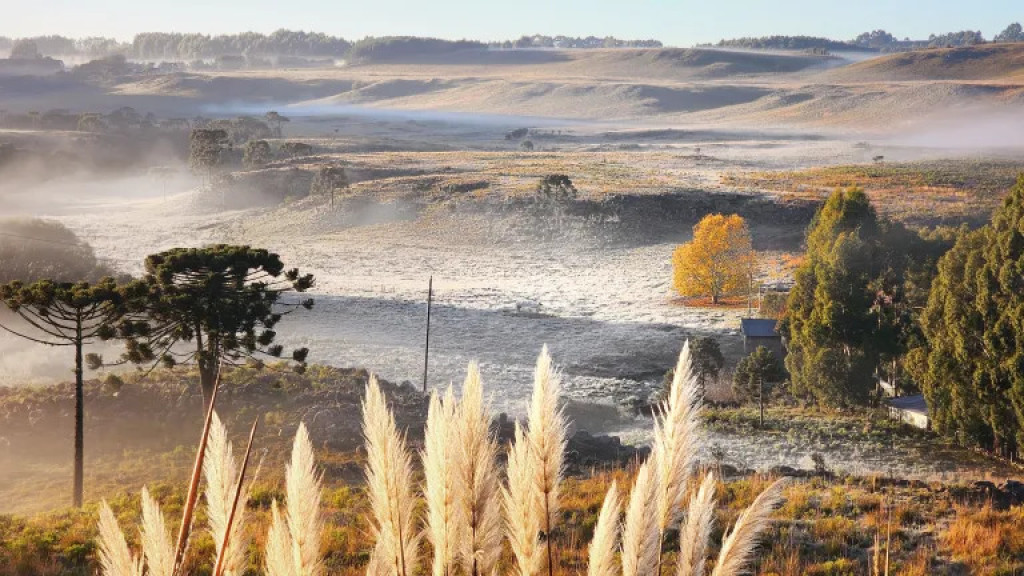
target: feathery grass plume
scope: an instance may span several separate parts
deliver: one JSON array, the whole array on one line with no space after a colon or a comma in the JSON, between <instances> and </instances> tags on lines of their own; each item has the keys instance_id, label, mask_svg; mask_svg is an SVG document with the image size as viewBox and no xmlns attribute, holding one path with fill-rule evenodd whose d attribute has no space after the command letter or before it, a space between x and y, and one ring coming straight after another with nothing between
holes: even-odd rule
<instances>
[{"instance_id":1,"label":"feathery grass plume","mask_svg":"<svg viewBox=\"0 0 1024 576\"><path fill-rule=\"evenodd\" d=\"M639 467L630 497L626 513L622 539L622 576L652 576L657 568L659 557L660 545L657 516L658 483L650 458Z\"/></svg>"},{"instance_id":2,"label":"feathery grass plume","mask_svg":"<svg viewBox=\"0 0 1024 576\"><path fill-rule=\"evenodd\" d=\"M613 481L607 493L603 503L589 548L588 576L618 576L618 571L615 559L618 548L618 541L620 526L621 500L615 481Z\"/></svg>"},{"instance_id":3,"label":"feathery grass plume","mask_svg":"<svg viewBox=\"0 0 1024 576\"><path fill-rule=\"evenodd\" d=\"M142 576L143 572L142 559L134 557L128 546L124 535L112 511L107 503L103 501L100 508L98 526L99 536L98 549L102 576Z\"/></svg>"},{"instance_id":4,"label":"feathery grass plume","mask_svg":"<svg viewBox=\"0 0 1024 576\"><path fill-rule=\"evenodd\" d=\"M658 484L657 514L659 538L663 542L665 535L681 517L681 507L695 469L700 440L701 423L700 418L701 400L698 382L692 363L689 341L687 341L681 351L667 398L660 406L655 421L652 455ZM661 563L659 550L659 571Z\"/></svg>"},{"instance_id":5,"label":"feathery grass plume","mask_svg":"<svg viewBox=\"0 0 1024 576\"><path fill-rule=\"evenodd\" d=\"M788 479L782 478L774 483L761 493L750 506L738 518L732 529L725 538L712 576L739 576L747 571L757 546L759 537L769 525L771 513L781 502L783 489Z\"/></svg>"},{"instance_id":6,"label":"feathery grass plume","mask_svg":"<svg viewBox=\"0 0 1024 576\"><path fill-rule=\"evenodd\" d=\"M534 376L534 387L528 414L527 441L530 448L529 456L533 461L534 484L542 507L542 524L547 552L548 575L552 576L554 572L554 557L552 532L556 527L559 516L559 493L563 474L567 424L562 410L559 406L560 378L552 365L551 357L545 344L537 361Z\"/></svg>"},{"instance_id":7,"label":"feathery grass plume","mask_svg":"<svg viewBox=\"0 0 1024 576\"><path fill-rule=\"evenodd\" d=\"M461 526L460 555L466 576L491 576L501 555L502 537L501 504L499 498L500 484L496 465L497 445L490 431L490 417L484 405L482 383L478 366L472 362L468 368L458 409L457 446L460 450L455 461L460 489L456 495L458 519Z\"/></svg>"},{"instance_id":8,"label":"feathery grass plume","mask_svg":"<svg viewBox=\"0 0 1024 576\"><path fill-rule=\"evenodd\" d=\"M319 576L325 572L321 556L321 540L325 522L321 511L322 483L321 477L316 471L315 457L312 444L304 423L300 423L295 436L290 463L286 465L286 473L287 523L292 544L297 576Z\"/></svg>"},{"instance_id":9,"label":"feathery grass plume","mask_svg":"<svg viewBox=\"0 0 1024 576\"><path fill-rule=\"evenodd\" d=\"M206 483L205 495L210 532L215 544L217 555L225 557L222 564L223 575L232 576L240 576L246 566L245 554L248 547L248 541L244 532L245 508L244 502L248 500L247 495L243 497L239 506L234 506L235 489L238 473L236 462L226 428L216 413L213 413L206 457L202 467ZM221 550L233 508L235 513L225 551Z\"/></svg>"},{"instance_id":10,"label":"feathery grass plume","mask_svg":"<svg viewBox=\"0 0 1024 576\"><path fill-rule=\"evenodd\" d=\"M198 447L182 516L175 547L174 573L178 575L185 559L192 529L192 521L199 494L199 487L206 450L222 373L223 366L221 364L218 368L217 376L206 412L203 429Z\"/></svg>"},{"instance_id":11,"label":"feathery grass plume","mask_svg":"<svg viewBox=\"0 0 1024 576\"><path fill-rule=\"evenodd\" d=\"M388 565L382 555L381 547L378 542L374 547L366 567L366 576L391 576Z\"/></svg>"},{"instance_id":12,"label":"feathery grass plume","mask_svg":"<svg viewBox=\"0 0 1024 576\"><path fill-rule=\"evenodd\" d=\"M280 514L278 503L275 498L272 504L271 511L272 518L266 542L264 566L266 576L298 576L295 570L291 539L286 522Z\"/></svg>"},{"instance_id":13,"label":"feathery grass plume","mask_svg":"<svg viewBox=\"0 0 1024 576\"><path fill-rule=\"evenodd\" d=\"M372 515L371 524L382 554L394 576L412 576L416 571L419 535L414 525L416 498L413 491L413 474L411 457L407 449L405 436L398 433L392 412L388 409L376 376L370 376L362 406L363 431L367 453L366 476L368 493Z\"/></svg>"},{"instance_id":14,"label":"feathery grass plume","mask_svg":"<svg viewBox=\"0 0 1024 576\"><path fill-rule=\"evenodd\" d=\"M513 576L536 576L543 562L544 549L540 545L538 535L542 527L543 515L543 506L535 487L534 479L533 460L530 456L530 446L521 425L516 421L514 435L514 441L509 448L506 467L507 487L503 488L504 506L509 544L515 561Z\"/></svg>"},{"instance_id":15,"label":"feathery grass plume","mask_svg":"<svg viewBox=\"0 0 1024 576\"><path fill-rule=\"evenodd\" d=\"M149 576L173 576L174 564L174 548L170 533L167 528L164 517L160 510L159 504L152 498L147 488L143 487L141 495L142 517L141 542Z\"/></svg>"},{"instance_id":16,"label":"feathery grass plume","mask_svg":"<svg viewBox=\"0 0 1024 576\"><path fill-rule=\"evenodd\" d=\"M233 492L233 496L223 538L218 547L218 552L214 566L213 576L223 576L229 569L239 573L245 568L240 562L245 560L240 555L237 565L232 566L227 563L234 561L228 557L233 549L234 543L229 540L235 532L236 520L241 520L240 506L243 510L248 499L248 491L252 484L246 485L245 480L248 465L259 420L258 416L254 421L251 429L246 448Z\"/></svg>"},{"instance_id":17,"label":"feathery grass plume","mask_svg":"<svg viewBox=\"0 0 1024 576\"><path fill-rule=\"evenodd\" d=\"M453 391L449 386L442 400L436 391L431 394L424 433L424 448L421 454L425 478L424 494L427 506L427 534L433 548L432 576L448 576L455 567L457 543L461 536L458 532L457 512L455 504L456 492L465 490L457 485L455 458L458 452L456 432L456 404Z\"/></svg>"},{"instance_id":18,"label":"feathery grass plume","mask_svg":"<svg viewBox=\"0 0 1024 576\"><path fill-rule=\"evenodd\" d=\"M713 474L709 473L704 479L698 491L691 496L687 509L686 520L680 532L680 550L677 563L676 576L703 576L708 545L715 518L715 480Z\"/></svg>"}]
</instances>

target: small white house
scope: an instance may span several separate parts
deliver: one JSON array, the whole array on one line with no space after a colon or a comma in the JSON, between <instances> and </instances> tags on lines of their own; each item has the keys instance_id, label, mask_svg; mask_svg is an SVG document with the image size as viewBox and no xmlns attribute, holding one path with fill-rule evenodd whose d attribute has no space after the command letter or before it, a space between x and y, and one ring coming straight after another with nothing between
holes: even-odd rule
<instances>
[{"instance_id":1,"label":"small white house","mask_svg":"<svg viewBox=\"0 0 1024 576\"><path fill-rule=\"evenodd\" d=\"M927 404L922 394L893 398L885 400L889 407L890 418L891 417L905 423L923 429L928 429L930 426L930 421Z\"/></svg>"}]
</instances>

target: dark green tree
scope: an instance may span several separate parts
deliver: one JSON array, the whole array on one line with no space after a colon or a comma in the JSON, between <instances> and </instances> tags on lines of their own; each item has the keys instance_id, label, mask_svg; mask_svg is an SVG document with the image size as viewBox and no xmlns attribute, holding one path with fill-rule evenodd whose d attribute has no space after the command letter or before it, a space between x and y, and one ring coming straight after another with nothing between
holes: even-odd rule
<instances>
[{"instance_id":1,"label":"dark green tree","mask_svg":"<svg viewBox=\"0 0 1024 576\"><path fill-rule=\"evenodd\" d=\"M23 321L24 326L0 324L0 329L35 343L58 347L70 347L74 349L75 407L73 505L80 508L83 498L84 442L84 404L83 379L85 360L83 353L85 347L101 340L108 340L117 336L117 327L127 311L127 302L139 294L138 285L120 286L111 278L106 278L93 285L87 282L59 283L44 279L27 285L17 281L0 286L0 300Z\"/></svg>"},{"instance_id":2,"label":"dark green tree","mask_svg":"<svg viewBox=\"0 0 1024 576\"><path fill-rule=\"evenodd\" d=\"M759 402L770 396L774 386L785 379L785 372L777 357L767 347L759 346L753 353L741 359L733 375L733 390L738 399L744 402Z\"/></svg>"},{"instance_id":3,"label":"dark green tree","mask_svg":"<svg viewBox=\"0 0 1024 576\"><path fill-rule=\"evenodd\" d=\"M698 381L702 394L706 391L707 382L716 380L724 364L724 358L717 340L709 337L697 337L691 341L691 352Z\"/></svg>"},{"instance_id":4,"label":"dark green tree","mask_svg":"<svg viewBox=\"0 0 1024 576\"><path fill-rule=\"evenodd\" d=\"M229 143L228 134L224 129L195 128L190 132L190 147L189 164L193 171L204 176L209 184L212 180L213 173L222 162L223 152Z\"/></svg>"},{"instance_id":5,"label":"dark green tree","mask_svg":"<svg viewBox=\"0 0 1024 576\"><path fill-rule=\"evenodd\" d=\"M901 225L878 218L866 195L859 188L834 192L815 216L807 235L807 258L795 275L795 284L787 302L787 311L782 327L787 339L788 352L786 366L790 374L794 394L812 398L822 405L840 407L866 402L874 385L874 376L879 367L904 353L911 320L912 302L907 299L906 279L909 271L928 264L926 245L921 238Z\"/></svg>"},{"instance_id":6,"label":"dark green tree","mask_svg":"<svg viewBox=\"0 0 1024 576\"><path fill-rule=\"evenodd\" d=\"M1005 456L1017 455L1024 444L1024 179L1022 175L988 226L973 232L962 234L953 248L941 260L921 322L926 345L918 349L918 361L910 366L927 399L934 429L967 445L983 447Z\"/></svg>"},{"instance_id":7,"label":"dark green tree","mask_svg":"<svg viewBox=\"0 0 1024 576\"><path fill-rule=\"evenodd\" d=\"M544 177L538 183L536 191L537 196L542 199L550 202L561 203L567 203L577 199L578 192L572 181L567 175L561 174L552 174Z\"/></svg>"},{"instance_id":8,"label":"dark green tree","mask_svg":"<svg viewBox=\"0 0 1024 576\"><path fill-rule=\"evenodd\" d=\"M334 206L336 191L348 187L349 183L346 171L343 166L335 165L326 165L320 167L311 184L310 191L310 195L329 195L330 199L330 206Z\"/></svg>"},{"instance_id":9,"label":"dark green tree","mask_svg":"<svg viewBox=\"0 0 1024 576\"><path fill-rule=\"evenodd\" d=\"M709 337L697 337L690 341L690 348L691 358L701 391L701 396L705 394L706 386L709 381L716 380L724 364L724 357L717 341ZM666 399L675 375L675 368L672 368L664 375L663 388L660 394L660 400Z\"/></svg>"},{"instance_id":10,"label":"dark green tree","mask_svg":"<svg viewBox=\"0 0 1024 576\"><path fill-rule=\"evenodd\" d=\"M272 157L271 149L269 143L265 140L250 140L246 145L243 152L243 165L249 168L258 168L268 163Z\"/></svg>"},{"instance_id":11,"label":"dark green tree","mask_svg":"<svg viewBox=\"0 0 1024 576\"><path fill-rule=\"evenodd\" d=\"M290 122L290 119L282 115L275 111L270 111L265 114L265 118L273 127L275 136L278 138L282 138L282 124L285 123Z\"/></svg>"},{"instance_id":12,"label":"dark green tree","mask_svg":"<svg viewBox=\"0 0 1024 576\"><path fill-rule=\"evenodd\" d=\"M179 248L148 256L145 262L146 276L143 281L148 287L145 310L150 320L144 330L136 330L128 339L125 360L137 363L158 361L169 367L182 363L195 364L198 368L204 402L209 403L220 365L233 365L261 355L280 358L284 347L274 343L277 334L274 329L282 317L300 308L311 309L313 300L289 293L303 293L314 285L312 274L301 275L297 269L286 269L277 254L246 246L214 245L202 248ZM303 369L308 350L299 347L290 355L297 368Z\"/></svg>"}]
</instances>

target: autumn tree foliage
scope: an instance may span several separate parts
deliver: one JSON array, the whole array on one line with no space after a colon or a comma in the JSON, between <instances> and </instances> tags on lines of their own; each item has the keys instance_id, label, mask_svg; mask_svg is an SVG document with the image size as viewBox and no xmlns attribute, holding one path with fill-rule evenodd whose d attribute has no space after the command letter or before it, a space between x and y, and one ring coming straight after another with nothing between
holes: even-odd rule
<instances>
[{"instance_id":1,"label":"autumn tree foliage","mask_svg":"<svg viewBox=\"0 0 1024 576\"><path fill-rule=\"evenodd\" d=\"M673 254L673 287L681 295L691 297L710 297L713 304L718 304L723 296L747 291L751 283L755 257L748 227L744 219L737 215L710 214L704 217L694 228L694 237L692 241L677 247Z\"/></svg>"},{"instance_id":2,"label":"autumn tree foliage","mask_svg":"<svg viewBox=\"0 0 1024 576\"><path fill-rule=\"evenodd\" d=\"M982 447L1007 456L1019 454L1024 442L1024 177L1021 177L990 224L976 231L963 233L953 248L940 261L921 323L926 344L917 350L920 360L911 364L912 370L927 399L935 430L956 439L962 444Z\"/></svg>"}]
</instances>

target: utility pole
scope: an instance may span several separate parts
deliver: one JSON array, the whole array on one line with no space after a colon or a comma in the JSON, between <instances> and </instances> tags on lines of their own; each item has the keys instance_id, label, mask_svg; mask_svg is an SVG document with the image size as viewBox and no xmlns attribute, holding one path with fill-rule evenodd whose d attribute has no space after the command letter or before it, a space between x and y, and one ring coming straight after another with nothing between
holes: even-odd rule
<instances>
[{"instance_id":1,"label":"utility pole","mask_svg":"<svg viewBox=\"0 0 1024 576\"><path fill-rule=\"evenodd\" d=\"M427 390L429 353L430 328L432 301L432 275L428 282L427 320L426 323L426 331L424 357L423 382L423 393L426 394Z\"/></svg>"},{"instance_id":2,"label":"utility pole","mask_svg":"<svg viewBox=\"0 0 1024 576\"><path fill-rule=\"evenodd\" d=\"M759 413L760 411L759 420L759 427L763 429L764 427L764 407L763 398L764 388L763 375L759 375L758 379L759 381Z\"/></svg>"}]
</instances>

